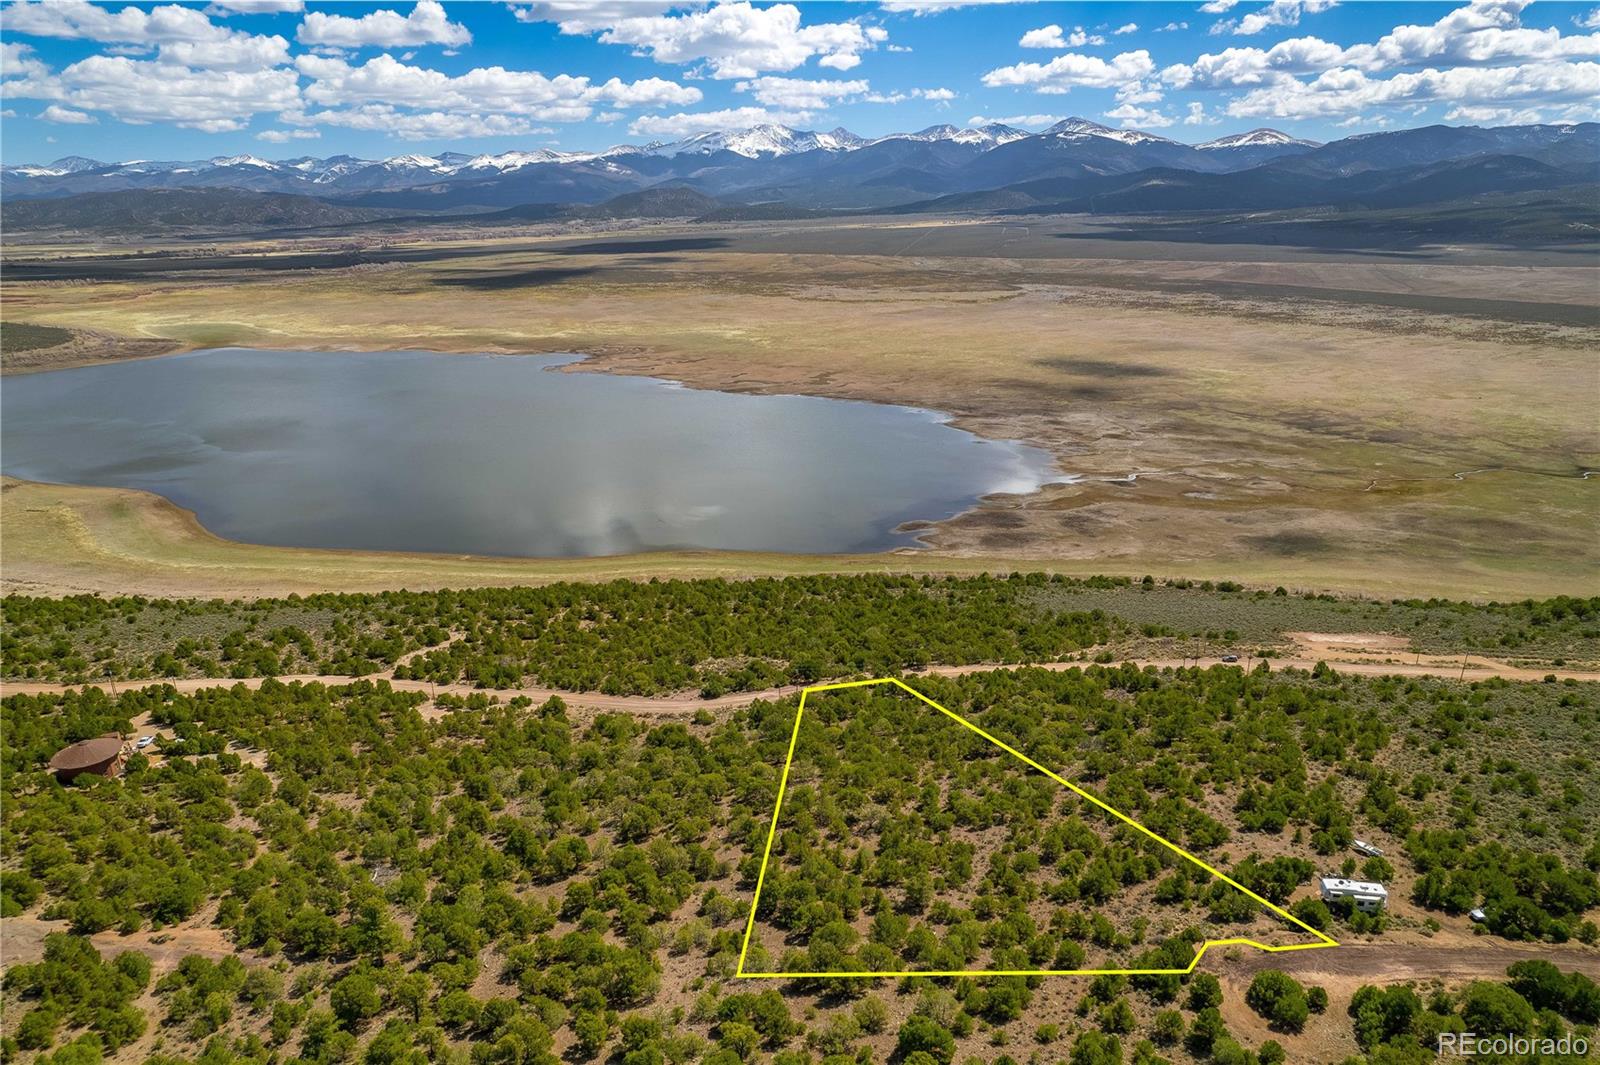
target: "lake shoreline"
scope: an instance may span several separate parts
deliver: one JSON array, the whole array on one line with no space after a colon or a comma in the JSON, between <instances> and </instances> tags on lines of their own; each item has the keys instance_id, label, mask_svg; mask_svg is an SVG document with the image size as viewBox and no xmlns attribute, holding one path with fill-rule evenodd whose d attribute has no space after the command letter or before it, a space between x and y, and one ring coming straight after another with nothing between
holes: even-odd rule
<instances>
[{"instance_id":1,"label":"lake shoreline","mask_svg":"<svg viewBox=\"0 0 1600 1065\"><path fill-rule=\"evenodd\" d=\"M1001 500L1018 500L1063 481L1053 455L1026 442L973 432L950 413L920 406L791 392L716 389L677 377L612 372L584 352L539 353L536 369L557 373L557 382L509 366L530 353L472 352L464 373L426 349L330 350L229 347L168 354L139 362L169 362L154 377L108 365L67 368L47 384L36 376L10 389L6 474L25 481L151 491L199 514L209 530L236 542L292 548L529 558L607 557L678 550L830 555L926 549L928 530ZM455 443L439 457L412 453L420 435Z\"/></svg>"},{"instance_id":2,"label":"lake shoreline","mask_svg":"<svg viewBox=\"0 0 1600 1065\"><path fill-rule=\"evenodd\" d=\"M1102 576L1235 580L1247 587L1389 598L1442 596L1458 574L1422 575L1410 569L1353 578L1347 567L1263 564L1263 560L1073 559L1022 554L958 554L932 549L902 549L874 554L821 556L701 551L570 559L495 559L470 556L271 547L228 540L210 531L192 514L163 497L139 490L42 484L0 476L0 513L4 514L5 536L0 538L0 593L58 597L82 594L168 598L263 598L322 593L513 586L572 581L720 578L730 579L848 573L896 573L938 576L1039 572L1081 577ZM1474 577L1490 589L1471 596L1478 601L1570 594L1572 584L1536 574L1497 574L1477 570Z\"/></svg>"}]
</instances>

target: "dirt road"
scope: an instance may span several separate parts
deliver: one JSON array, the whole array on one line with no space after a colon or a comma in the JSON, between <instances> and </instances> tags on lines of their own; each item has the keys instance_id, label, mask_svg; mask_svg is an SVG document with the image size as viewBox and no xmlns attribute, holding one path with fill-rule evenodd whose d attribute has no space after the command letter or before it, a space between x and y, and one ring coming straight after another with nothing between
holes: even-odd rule
<instances>
[{"instance_id":1,"label":"dirt road","mask_svg":"<svg viewBox=\"0 0 1600 1065\"><path fill-rule=\"evenodd\" d=\"M691 692L665 696L624 696L541 687L481 688L464 683L438 684L426 681L394 679L389 672L365 678L386 681L397 690L460 696L479 694L509 698L524 696L538 703L556 696L577 707L650 716L682 716L700 709L713 710L747 705L758 699L779 699L799 693L803 685L788 685L751 692L741 692L708 699ZM1362 675L1428 676L1480 680L1491 677L1527 681L1550 677L1600 682L1600 672L1530 669L1484 659L1469 661L1464 670L1459 660L1445 662L1425 657L1419 662L1327 660L1336 671ZM261 685L263 678L183 678L167 681L145 680L76 685L26 681L0 681L0 695L55 693L90 686L121 690L168 682L181 693L239 685L254 689ZM1086 667L1086 663L1074 661L1021 666L990 663L933 667L906 674L907 680L919 676L956 676L1007 669L1038 668L1056 671ZM1224 664L1217 658L1135 660L1137 666L1162 668L1207 667ZM295 675L276 678L285 683L349 684L355 678L332 675ZM1295 668L1311 670L1320 658L1272 658L1273 669Z\"/></svg>"},{"instance_id":2,"label":"dirt road","mask_svg":"<svg viewBox=\"0 0 1600 1065\"><path fill-rule=\"evenodd\" d=\"M1275 954L1241 948L1213 961L1209 955L1200 965L1222 975L1247 977L1263 969L1275 969L1290 973L1305 982L1325 982L1331 978L1348 977L1367 983L1399 983L1407 981L1501 979L1509 966L1519 961L1544 960L1559 965L1563 970L1578 971L1600 979L1600 950L1576 944L1517 944L1489 938L1469 943L1344 943L1335 948Z\"/></svg>"}]
</instances>

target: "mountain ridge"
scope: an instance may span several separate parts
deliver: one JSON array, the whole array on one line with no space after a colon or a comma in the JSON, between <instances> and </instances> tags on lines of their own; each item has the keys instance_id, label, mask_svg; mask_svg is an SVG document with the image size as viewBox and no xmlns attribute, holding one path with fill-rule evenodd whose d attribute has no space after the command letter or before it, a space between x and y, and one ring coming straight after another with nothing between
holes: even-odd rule
<instances>
[{"instance_id":1,"label":"mountain ridge","mask_svg":"<svg viewBox=\"0 0 1600 1065\"><path fill-rule=\"evenodd\" d=\"M233 171L257 185L274 175L289 183L301 178L312 185L372 187L383 184L377 174L393 175L417 185L433 179L467 179L514 172L532 166L594 164L638 158L713 158L723 151L750 160L773 160L816 151L841 155L897 141L958 144L986 150L1033 138L1097 139L1126 144L1180 144L1139 130L1115 129L1081 118L1068 118L1037 134L999 123L962 127L946 124L868 139L840 127L823 133L774 124L761 124L740 130L700 133L675 141L617 145L595 152L511 149L500 153L443 153L438 156L407 153L375 160L343 154L320 158L309 155L274 161L249 153L198 160L134 160L110 163L71 155L48 163L26 163L0 166L0 180L8 180L8 194L21 196L63 194L156 184L207 184L206 171ZM1275 130L1271 132L1285 144L1305 144ZM302 191L283 186L270 191Z\"/></svg>"},{"instance_id":2,"label":"mountain ridge","mask_svg":"<svg viewBox=\"0 0 1600 1065\"><path fill-rule=\"evenodd\" d=\"M643 145L620 145L592 154L543 149L484 153L407 154L374 161L345 155L271 160L246 153L191 162L138 160L111 165L80 157L0 168L0 189L11 203L119 191L225 188L257 193L311 196L337 206L428 214L496 211L544 206L524 216L559 217L557 208L601 205L649 189L684 188L706 199L694 215L764 205L761 212L957 209L1136 211L1246 209L1259 197L1259 205L1341 204L1390 186L1383 174L1441 168L1433 180L1464 195L1556 188L1595 180L1600 158L1600 123L1490 127L1431 126L1361 135L1319 145L1264 127L1191 145L1135 130L1118 130L1081 118L1069 118L1035 134L993 123L975 127L944 125L868 140L841 129L820 133L771 125ZM1444 199L1423 184L1395 195L1417 202ZM632 202L691 205L683 193Z\"/></svg>"}]
</instances>

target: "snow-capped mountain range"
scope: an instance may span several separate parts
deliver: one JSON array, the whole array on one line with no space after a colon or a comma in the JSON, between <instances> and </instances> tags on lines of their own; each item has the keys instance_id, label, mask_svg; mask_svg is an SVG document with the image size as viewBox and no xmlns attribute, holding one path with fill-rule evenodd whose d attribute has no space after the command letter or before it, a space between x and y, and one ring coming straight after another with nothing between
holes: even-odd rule
<instances>
[{"instance_id":1,"label":"snow-capped mountain range","mask_svg":"<svg viewBox=\"0 0 1600 1065\"><path fill-rule=\"evenodd\" d=\"M1508 155L1559 168L1594 164L1598 125L1425 128L1361 135L1322 145L1264 127L1191 145L1141 130L1113 128L1075 116L1036 133L996 123L966 128L948 125L866 139L844 129L812 131L771 124L588 152L522 149L493 153L404 154L376 160L343 155L272 160L251 153L193 161L134 160L112 164L79 157L0 167L0 191L14 199L145 189L214 188L307 195L358 206L430 210L509 207L530 204L591 204L645 189L677 186L735 202L833 208L885 207L1036 182L1081 182L1152 170L1152 180L1169 184L1172 171L1225 175L1275 166L1279 172L1334 176L1481 156Z\"/></svg>"},{"instance_id":2,"label":"snow-capped mountain range","mask_svg":"<svg viewBox=\"0 0 1600 1065\"><path fill-rule=\"evenodd\" d=\"M724 151L749 159L776 158L816 151L840 153L899 140L927 143L945 142L988 149L1033 136L1073 139L1099 138L1125 144L1180 143L1142 131L1112 128L1081 118L1068 118L1037 134L998 123L968 129L947 124L869 139L840 128L825 132L797 130L773 123L741 130L700 133L678 141L616 145L599 152L567 152L548 149L516 150L495 154L442 153L439 157L412 153L372 161L344 155L321 159L309 156L276 161L249 154L181 162L132 161L111 164L73 155L50 163L0 167L3 172L30 177L57 177L88 172L145 174L198 172L202 170L249 167L265 171L298 172L324 184L362 168L377 166L392 172L421 172L450 176L472 171L504 173L535 165L579 163L633 155L670 158L682 155L709 155ZM1208 149L1268 144L1316 147L1316 142L1298 140L1275 130L1261 129L1195 146Z\"/></svg>"}]
</instances>

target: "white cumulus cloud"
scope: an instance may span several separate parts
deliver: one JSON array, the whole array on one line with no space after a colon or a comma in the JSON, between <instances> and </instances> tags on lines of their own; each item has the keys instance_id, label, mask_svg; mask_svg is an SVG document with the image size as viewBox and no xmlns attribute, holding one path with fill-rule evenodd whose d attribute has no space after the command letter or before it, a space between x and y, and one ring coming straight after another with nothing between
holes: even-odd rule
<instances>
[{"instance_id":1,"label":"white cumulus cloud","mask_svg":"<svg viewBox=\"0 0 1600 1065\"><path fill-rule=\"evenodd\" d=\"M85 112L70 109L54 104L45 107L38 117L48 122L63 124L93 124L98 121L94 116Z\"/></svg>"},{"instance_id":2,"label":"white cumulus cloud","mask_svg":"<svg viewBox=\"0 0 1600 1065\"><path fill-rule=\"evenodd\" d=\"M957 94L951 89L941 88L913 88L885 93L879 92L870 92L860 98L866 102L882 104L898 104L909 100L920 99L935 102L943 107L956 98Z\"/></svg>"},{"instance_id":3,"label":"white cumulus cloud","mask_svg":"<svg viewBox=\"0 0 1600 1065\"><path fill-rule=\"evenodd\" d=\"M343 59L303 54L295 60L298 72L312 80L303 93L310 103L334 108L375 104L466 115L500 114L542 121L572 122L587 119L597 105L632 107L683 106L699 102L703 95L698 89L659 78L649 78L629 83L615 78L596 86L586 77L561 74L548 77L536 71L509 70L499 66L476 68L454 76L429 68L404 63L384 53L356 66Z\"/></svg>"},{"instance_id":4,"label":"white cumulus cloud","mask_svg":"<svg viewBox=\"0 0 1600 1065\"><path fill-rule=\"evenodd\" d=\"M304 0L212 0L207 9L209 13L225 16L232 13L251 14L297 13L304 10Z\"/></svg>"},{"instance_id":5,"label":"white cumulus cloud","mask_svg":"<svg viewBox=\"0 0 1600 1065\"><path fill-rule=\"evenodd\" d=\"M665 14L675 8L689 5L671 0L548 0L548 2L512 3L508 4L516 20L524 22L556 22L565 33L579 34L597 31L622 18Z\"/></svg>"},{"instance_id":6,"label":"white cumulus cloud","mask_svg":"<svg viewBox=\"0 0 1600 1065\"><path fill-rule=\"evenodd\" d=\"M13 4L5 9L7 31L37 36L89 40L117 46L108 51L119 54L146 54L154 47L163 63L222 70L258 70L288 62L288 42L281 36L256 36L215 24L199 9L170 4L146 10L130 6L116 11L79 0L52 0L46 3Z\"/></svg>"},{"instance_id":7,"label":"white cumulus cloud","mask_svg":"<svg viewBox=\"0 0 1600 1065\"><path fill-rule=\"evenodd\" d=\"M916 16L930 15L961 8L1016 2L1018 0L881 0L880 7L885 11L893 13L910 13Z\"/></svg>"},{"instance_id":8,"label":"white cumulus cloud","mask_svg":"<svg viewBox=\"0 0 1600 1065\"><path fill-rule=\"evenodd\" d=\"M968 126L1001 125L1020 127L1041 127L1051 125L1062 120L1062 115L1034 113L995 117L996 116L973 115L968 120Z\"/></svg>"},{"instance_id":9,"label":"white cumulus cloud","mask_svg":"<svg viewBox=\"0 0 1600 1065\"><path fill-rule=\"evenodd\" d=\"M1342 117L1352 113L1368 113L1377 108L1447 103L1457 107L1520 107L1591 101L1600 82L1600 62L1538 63L1492 68L1461 67L1402 72L1388 78L1373 78L1361 71L1348 68L1329 70L1308 81L1290 78L1250 91L1228 104L1228 114L1238 117L1266 117L1300 119Z\"/></svg>"},{"instance_id":10,"label":"white cumulus cloud","mask_svg":"<svg viewBox=\"0 0 1600 1065\"><path fill-rule=\"evenodd\" d=\"M1019 46L1030 48L1059 49L1105 44L1104 36L1088 34L1081 25L1076 27L1068 34L1058 25L1052 24L1025 32L1019 41Z\"/></svg>"},{"instance_id":11,"label":"white cumulus cloud","mask_svg":"<svg viewBox=\"0 0 1600 1065\"><path fill-rule=\"evenodd\" d=\"M222 40L197 42L181 41L160 45L159 56L161 60L185 66L221 70L249 71L284 65L289 61L288 43L282 36L238 36Z\"/></svg>"},{"instance_id":12,"label":"white cumulus cloud","mask_svg":"<svg viewBox=\"0 0 1600 1065\"><path fill-rule=\"evenodd\" d=\"M1314 37L1291 38L1266 49L1239 46L1200 56L1188 64L1173 64L1162 71L1162 79L1176 88L1221 88L1261 86L1291 75L1318 73L1344 67L1359 69L1367 73L1432 64L1479 65L1518 60L1549 60L1600 57L1600 34L1569 36L1553 28L1540 30L1520 26L1519 2L1505 3L1475 3L1456 9L1429 26L1400 25L1375 42L1343 46Z\"/></svg>"},{"instance_id":13,"label":"white cumulus cloud","mask_svg":"<svg viewBox=\"0 0 1600 1065\"><path fill-rule=\"evenodd\" d=\"M1139 107L1128 102L1118 107L1104 113L1104 117L1119 121L1124 127L1165 128L1174 124L1174 119L1160 112Z\"/></svg>"},{"instance_id":14,"label":"white cumulus cloud","mask_svg":"<svg viewBox=\"0 0 1600 1065\"><path fill-rule=\"evenodd\" d=\"M198 9L171 4L145 9L129 6L117 11L81 0L50 0L50 2L10 4L5 9L7 32L39 36L86 39L103 42L157 43L167 41L208 41L224 38L232 32L213 23Z\"/></svg>"},{"instance_id":15,"label":"white cumulus cloud","mask_svg":"<svg viewBox=\"0 0 1600 1065\"><path fill-rule=\"evenodd\" d=\"M821 110L833 103L864 95L869 91L869 83L864 80L813 80L775 76L766 76L735 84L735 91L751 93L761 104L788 110Z\"/></svg>"},{"instance_id":16,"label":"white cumulus cloud","mask_svg":"<svg viewBox=\"0 0 1600 1065\"><path fill-rule=\"evenodd\" d=\"M775 111L758 107L740 107L700 113L680 113L672 115L648 115L637 118L628 126L631 134L680 138L699 133L743 129L762 124L803 125L811 119L810 111Z\"/></svg>"},{"instance_id":17,"label":"white cumulus cloud","mask_svg":"<svg viewBox=\"0 0 1600 1065\"><path fill-rule=\"evenodd\" d=\"M0 76L5 78L46 75L50 71L48 65L35 57L31 46L21 42L2 42L0 46Z\"/></svg>"},{"instance_id":18,"label":"white cumulus cloud","mask_svg":"<svg viewBox=\"0 0 1600 1065\"><path fill-rule=\"evenodd\" d=\"M1097 57L1074 53L1060 55L1045 63L1021 63L992 70L982 76L982 83L989 87L1030 87L1044 94L1060 94L1069 92L1074 87L1099 88L1114 88L1143 79L1154 73L1155 67L1148 51L1142 49L1119 54L1109 61Z\"/></svg>"},{"instance_id":19,"label":"white cumulus cloud","mask_svg":"<svg viewBox=\"0 0 1600 1065\"><path fill-rule=\"evenodd\" d=\"M381 133L407 140L462 139L498 136L524 136L553 133L552 128L538 125L521 116L450 113L438 111L404 111L385 105L373 104L356 108L307 113L287 113L281 116L284 121L312 125L325 125Z\"/></svg>"},{"instance_id":20,"label":"white cumulus cloud","mask_svg":"<svg viewBox=\"0 0 1600 1065\"><path fill-rule=\"evenodd\" d=\"M860 64L860 55L886 41L889 33L882 28L853 21L804 24L800 7L785 2L761 9L744 0L735 0L699 10L675 14L660 13L659 6L600 4L590 11L586 5L532 5L529 16L551 14L565 34L597 33L601 43L625 45L660 62L676 64L705 63L714 78L749 79L766 73L791 71L814 57L820 66L845 71Z\"/></svg>"},{"instance_id":21,"label":"white cumulus cloud","mask_svg":"<svg viewBox=\"0 0 1600 1065\"><path fill-rule=\"evenodd\" d=\"M240 71L191 69L155 60L141 60L123 56L95 55L69 65L57 73L37 74L4 82L7 97L47 100L77 110L104 113L128 123L166 122L207 132L226 132L242 129L254 114L292 109L300 103L298 79L294 70L286 68Z\"/></svg>"},{"instance_id":22,"label":"white cumulus cloud","mask_svg":"<svg viewBox=\"0 0 1600 1065\"><path fill-rule=\"evenodd\" d=\"M1535 108L1522 108L1471 106L1455 107L1444 115L1447 121L1457 121L1475 124L1493 124L1498 125L1521 124L1536 124L1543 121L1543 113Z\"/></svg>"},{"instance_id":23,"label":"white cumulus cloud","mask_svg":"<svg viewBox=\"0 0 1600 1065\"><path fill-rule=\"evenodd\" d=\"M320 131L313 129L293 129L289 130L277 129L267 129L256 134L256 139L271 143L285 143L295 140L319 139L321 135Z\"/></svg>"},{"instance_id":24,"label":"white cumulus cloud","mask_svg":"<svg viewBox=\"0 0 1600 1065\"><path fill-rule=\"evenodd\" d=\"M1272 27L1298 25L1301 14L1317 14L1337 6L1337 0L1274 0L1264 8L1248 13L1236 22L1222 22L1211 28L1213 33L1231 31L1243 35L1254 35Z\"/></svg>"},{"instance_id":25,"label":"white cumulus cloud","mask_svg":"<svg viewBox=\"0 0 1600 1065\"><path fill-rule=\"evenodd\" d=\"M405 17L392 10L380 10L357 17L333 15L318 11L307 13L296 36L301 43L346 48L375 47L401 47L435 44L455 47L471 43L471 34L463 24L450 22L443 6L435 0L420 0Z\"/></svg>"}]
</instances>

